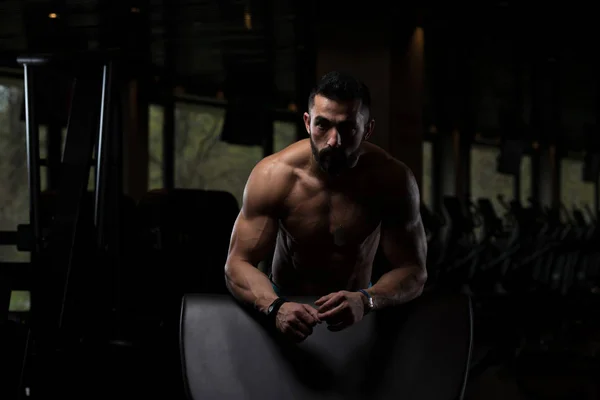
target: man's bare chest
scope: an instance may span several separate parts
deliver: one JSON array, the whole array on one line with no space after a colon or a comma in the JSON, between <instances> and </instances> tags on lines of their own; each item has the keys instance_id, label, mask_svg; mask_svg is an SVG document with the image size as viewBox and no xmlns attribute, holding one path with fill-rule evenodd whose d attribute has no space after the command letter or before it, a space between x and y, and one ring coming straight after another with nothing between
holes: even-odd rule
<instances>
[{"instance_id":1,"label":"man's bare chest","mask_svg":"<svg viewBox=\"0 0 600 400\"><path fill-rule=\"evenodd\" d=\"M292 192L287 200L280 223L290 240L297 246L310 246L315 249L332 247L337 248L355 248L361 245L375 233L381 221L381 210L377 197L354 191L322 191L304 191Z\"/></svg>"}]
</instances>

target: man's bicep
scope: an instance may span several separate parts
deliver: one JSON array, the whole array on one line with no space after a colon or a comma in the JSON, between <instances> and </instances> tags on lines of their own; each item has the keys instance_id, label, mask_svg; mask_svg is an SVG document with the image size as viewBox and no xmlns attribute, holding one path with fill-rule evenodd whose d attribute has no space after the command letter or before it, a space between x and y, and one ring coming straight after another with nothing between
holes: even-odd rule
<instances>
[{"instance_id":1,"label":"man's bicep","mask_svg":"<svg viewBox=\"0 0 600 400\"><path fill-rule=\"evenodd\" d=\"M425 269L427 246L427 240L420 213L420 196L418 187L413 173L404 166L400 171L400 178L387 199L382 225L381 242L382 248L392 267L412 266Z\"/></svg>"},{"instance_id":2,"label":"man's bicep","mask_svg":"<svg viewBox=\"0 0 600 400\"><path fill-rule=\"evenodd\" d=\"M381 245L384 253L392 268L409 267L425 268L427 249L427 242L424 227L420 218L409 224L404 224L396 222L392 223L383 223L381 233Z\"/></svg>"},{"instance_id":3,"label":"man's bicep","mask_svg":"<svg viewBox=\"0 0 600 400\"><path fill-rule=\"evenodd\" d=\"M260 161L250 174L244 190L242 206L240 213L234 225L230 243L229 258L239 258L256 266L268 256L274 247L278 229L278 222L280 213L281 199L286 188L286 179L285 170L276 167L278 166L267 158Z\"/></svg>"},{"instance_id":4,"label":"man's bicep","mask_svg":"<svg viewBox=\"0 0 600 400\"><path fill-rule=\"evenodd\" d=\"M234 226L231 239L229 257L238 257L256 266L268 256L274 247L277 233L277 220L271 216L262 214L254 214L246 215L242 209L237 219Z\"/></svg>"}]
</instances>

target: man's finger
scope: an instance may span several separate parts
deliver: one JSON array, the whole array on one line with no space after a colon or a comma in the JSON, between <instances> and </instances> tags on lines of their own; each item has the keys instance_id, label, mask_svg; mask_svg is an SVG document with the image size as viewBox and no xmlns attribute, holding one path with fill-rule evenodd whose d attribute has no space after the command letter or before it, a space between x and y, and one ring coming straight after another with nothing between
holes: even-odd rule
<instances>
[{"instance_id":1,"label":"man's finger","mask_svg":"<svg viewBox=\"0 0 600 400\"><path fill-rule=\"evenodd\" d=\"M297 331L301 333L306 336L312 334L312 328L310 325L299 319L295 320L290 321L290 325Z\"/></svg>"},{"instance_id":2,"label":"man's finger","mask_svg":"<svg viewBox=\"0 0 600 400\"><path fill-rule=\"evenodd\" d=\"M341 303L334 308L330 310L323 313L319 312L318 316L320 320L325 320L329 319L333 317L337 314L345 309L346 305L345 303Z\"/></svg>"},{"instance_id":3,"label":"man's finger","mask_svg":"<svg viewBox=\"0 0 600 400\"><path fill-rule=\"evenodd\" d=\"M297 311L296 317L301 321L307 325L310 326L315 326L317 322L318 318L308 311L305 306L304 308Z\"/></svg>"},{"instance_id":4,"label":"man's finger","mask_svg":"<svg viewBox=\"0 0 600 400\"><path fill-rule=\"evenodd\" d=\"M342 295L336 294L327 300L326 302L319 306L318 311L319 313L323 313L327 311L332 309L337 306L344 300Z\"/></svg>"},{"instance_id":5,"label":"man's finger","mask_svg":"<svg viewBox=\"0 0 600 400\"><path fill-rule=\"evenodd\" d=\"M321 323L321 322L318 316L318 311L309 305L305 304L304 307L306 310L310 315L314 319L315 323Z\"/></svg>"},{"instance_id":6,"label":"man's finger","mask_svg":"<svg viewBox=\"0 0 600 400\"><path fill-rule=\"evenodd\" d=\"M315 305L319 306L324 303L328 300L337 293L332 293L330 294L329 294L320 298L316 301L315 300Z\"/></svg>"}]
</instances>

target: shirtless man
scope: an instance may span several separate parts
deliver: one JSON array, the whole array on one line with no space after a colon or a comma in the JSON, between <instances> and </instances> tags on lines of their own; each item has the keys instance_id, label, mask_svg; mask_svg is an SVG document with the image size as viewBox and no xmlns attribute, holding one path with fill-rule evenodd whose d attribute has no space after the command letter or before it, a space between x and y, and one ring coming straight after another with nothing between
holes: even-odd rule
<instances>
[{"instance_id":1,"label":"shirtless man","mask_svg":"<svg viewBox=\"0 0 600 400\"><path fill-rule=\"evenodd\" d=\"M403 164L367 140L373 133L374 121L370 114L370 96L368 88L356 79L333 71L323 77L309 97L308 112L303 115L309 138L299 141L259 162L251 173L245 189L242 208L233 229L225 273L227 287L235 298L268 316L279 332L299 343L308 337L317 323L326 322L330 331L339 331L360 321L367 312L411 301L421 294L427 277L425 266L427 245L420 214L419 191L412 172ZM391 267L375 284L371 285L372 264L380 242ZM301 296L321 296L313 306L286 301L284 295ZM258 270L257 265L274 249L271 278Z\"/></svg>"}]
</instances>

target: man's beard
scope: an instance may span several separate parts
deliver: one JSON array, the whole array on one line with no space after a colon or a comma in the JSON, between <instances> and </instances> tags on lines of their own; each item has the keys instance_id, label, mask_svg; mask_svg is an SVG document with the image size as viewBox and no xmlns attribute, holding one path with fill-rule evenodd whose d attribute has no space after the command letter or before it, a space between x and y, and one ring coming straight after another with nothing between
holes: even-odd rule
<instances>
[{"instance_id":1,"label":"man's beard","mask_svg":"<svg viewBox=\"0 0 600 400\"><path fill-rule=\"evenodd\" d=\"M335 177L341 174L351 166L351 162L350 158L346 155L342 149L333 148L328 146L320 151L317 148L311 136L310 141L313 157L321 169L323 171L330 176Z\"/></svg>"}]
</instances>

